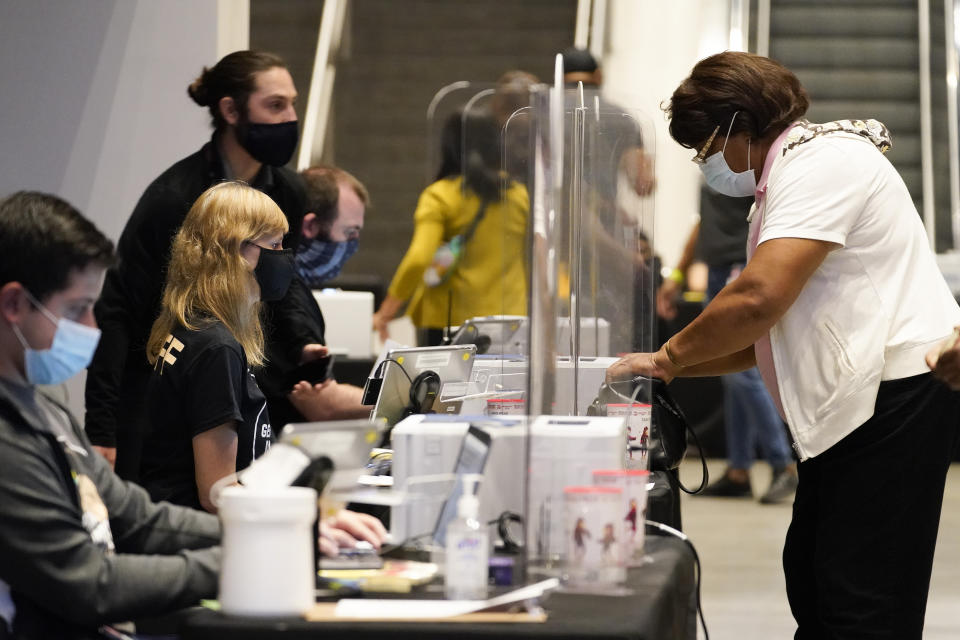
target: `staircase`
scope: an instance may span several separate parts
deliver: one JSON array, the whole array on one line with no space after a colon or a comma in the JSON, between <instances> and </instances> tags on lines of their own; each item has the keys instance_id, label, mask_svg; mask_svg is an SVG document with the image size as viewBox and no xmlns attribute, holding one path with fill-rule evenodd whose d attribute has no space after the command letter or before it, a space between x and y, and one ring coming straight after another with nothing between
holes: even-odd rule
<instances>
[{"instance_id":1,"label":"staircase","mask_svg":"<svg viewBox=\"0 0 960 640\"><path fill-rule=\"evenodd\" d=\"M770 19L770 55L796 73L811 96L810 121L821 122L843 118L875 118L885 123L892 134L893 146L888 156L902 176L918 208L922 212L922 175L918 8L916 0L772 0ZM949 197L945 113L934 108L934 131L935 203L938 210L937 249L951 246L949 222ZM944 104L942 89L937 93L943 77L943 10L941 2L939 15L935 10L931 18L932 58L932 77L942 79L934 84L933 105Z\"/></svg>"},{"instance_id":2,"label":"staircase","mask_svg":"<svg viewBox=\"0 0 960 640\"><path fill-rule=\"evenodd\" d=\"M345 28L345 49L338 64L332 130L335 162L358 176L369 188L374 205L368 213L360 250L343 271L345 276L374 273L388 283L411 240L413 215L420 191L426 186L426 109L437 89L459 80L494 82L507 69L522 69L533 73L543 80L552 81L553 56L573 42L576 13L576 0L352 0Z\"/></svg>"}]
</instances>

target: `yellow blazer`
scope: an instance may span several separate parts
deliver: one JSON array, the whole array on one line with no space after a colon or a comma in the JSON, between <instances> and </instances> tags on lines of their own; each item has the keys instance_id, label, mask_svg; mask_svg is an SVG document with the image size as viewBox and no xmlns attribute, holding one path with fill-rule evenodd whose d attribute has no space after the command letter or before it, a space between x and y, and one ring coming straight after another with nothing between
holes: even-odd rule
<instances>
[{"instance_id":1,"label":"yellow blazer","mask_svg":"<svg viewBox=\"0 0 960 640\"><path fill-rule=\"evenodd\" d=\"M421 195L414 216L415 227L412 241L391 282L388 293L402 300L410 300L406 312L418 328L443 328L447 323L448 302L452 293L451 324L458 325L470 317L497 314L526 315L527 305L526 245L529 199L525 186L512 182L502 201L489 204L451 277L444 284L428 288L423 281L423 272L430 266L434 253L441 245L467 229L479 209L480 199L471 191L464 192L460 175L439 180L427 187Z\"/></svg>"}]
</instances>

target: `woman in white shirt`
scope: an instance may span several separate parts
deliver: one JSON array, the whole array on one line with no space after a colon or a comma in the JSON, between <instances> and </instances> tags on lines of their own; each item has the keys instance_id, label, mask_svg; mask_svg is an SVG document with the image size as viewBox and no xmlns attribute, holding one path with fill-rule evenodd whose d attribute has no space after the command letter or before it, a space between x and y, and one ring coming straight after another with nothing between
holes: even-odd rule
<instances>
[{"instance_id":1,"label":"woman in white shirt","mask_svg":"<svg viewBox=\"0 0 960 640\"><path fill-rule=\"evenodd\" d=\"M719 375L758 365L766 386L790 430L799 464L799 486L784 551L787 592L798 627L796 638L857 637L920 639L946 473L959 436L960 400L930 374L923 356L960 324L960 311L937 267L918 214L904 182L883 154L891 146L888 132L880 122L849 120L814 125L802 119L810 101L795 75L772 60L746 53L726 52L701 60L675 91L668 108L671 136L682 146L696 150L695 160L713 189L731 196L754 195L756 203L749 216L748 263L740 276L720 292L697 319L652 354L630 354L613 365L607 376L651 375L668 381L677 376Z\"/></svg>"}]
</instances>

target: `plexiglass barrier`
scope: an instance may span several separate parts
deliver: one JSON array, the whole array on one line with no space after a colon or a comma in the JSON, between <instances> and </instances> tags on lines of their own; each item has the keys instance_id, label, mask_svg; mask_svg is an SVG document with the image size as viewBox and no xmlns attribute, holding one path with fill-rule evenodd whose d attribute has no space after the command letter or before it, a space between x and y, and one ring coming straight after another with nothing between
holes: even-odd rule
<instances>
[{"instance_id":1,"label":"plexiglass barrier","mask_svg":"<svg viewBox=\"0 0 960 640\"><path fill-rule=\"evenodd\" d=\"M652 256L653 212L652 204L654 151L652 124L640 113L607 100L597 89L580 86L557 89L539 87L516 137L531 141L533 160L529 168L532 199L532 236L530 340L532 414L585 414L586 408L579 400L582 384L594 385L584 359L610 359L627 352L652 351L656 284L659 273ZM572 369L572 388L560 381L566 377L559 365L563 356L569 356ZM505 146L509 146L515 124L511 119L504 132ZM572 393L573 403L566 399Z\"/></svg>"},{"instance_id":2,"label":"plexiglass barrier","mask_svg":"<svg viewBox=\"0 0 960 640\"><path fill-rule=\"evenodd\" d=\"M591 473L605 465L613 469L642 466L645 458L640 450L649 426L651 407L636 399L649 397L649 382L638 382L628 395L603 393L606 368L622 353L654 350L654 308L658 269L652 257L654 136L651 122L639 112L607 99L595 88L553 86L535 90L519 138L527 140L532 150L528 182L531 195L531 292L529 322L529 413L542 416L530 436L527 548L529 566L535 571L562 571L587 560L592 545L615 534L617 524L570 517L568 503L596 498L576 485L592 483ZM556 416L588 416L597 417L555 424ZM512 121L505 128L505 147L510 145ZM573 454L596 449L593 458Z\"/></svg>"},{"instance_id":3,"label":"plexiglass barrier","mask_svg":"<svg viewBox=\"0 0 960 640\"><path fill-rule=\"evenodd\" d=\"M659 269L652 258L654 136L651 121L625 101L612 102L595 87L536 86L519 89L463 82L443 89L437 96L428 130L435 132L435 181L447 181L457 195L456 209L438 235L438 245L460 240L449 274L434 284L446 306L447 325L460 329L451 340L478 346L471 382L443 391L440 404L464 415L522 413L537 417L535 429L524 426L524 492L532 487L525 506L526 544L529 566L542 569L563 567L570 549L564 505L566 485L590 482L592 470L641 466L643 456L637 454L649 428L650 407L636 400L650 397L649 383L638 382L627 395L603 393L606 370L621 353L654 350L655 295Z\"/></svg>"}]
</instances>

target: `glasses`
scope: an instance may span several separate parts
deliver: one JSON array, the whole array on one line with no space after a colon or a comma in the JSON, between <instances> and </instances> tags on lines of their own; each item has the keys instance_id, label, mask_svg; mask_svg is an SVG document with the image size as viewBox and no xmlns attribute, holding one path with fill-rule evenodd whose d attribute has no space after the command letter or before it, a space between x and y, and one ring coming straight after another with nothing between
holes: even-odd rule
<instances>
[{"instance_id":1,"label":"glasses","mask_svg":"<svg viewBox=\"0 0 960 640\"><path fill-rule=\"evenodd\" d=\"M248 245L255 246L263 250L277 250L282 249L282 241L280 242L271 243L271 246L265 247L251 240L245 240L244 243Z\"/></svg>"},{"instance_id":2,"label":"glasses","mask_svg":"<svg viewBox=\"0 0 960 640\"><path fill-rule=\"evenodd\" d=\"M708 152L720 128L718 124L703 146L692 160L695 164L700 165L704 164L707 152Z\"/></svg>"}]
</instances>

